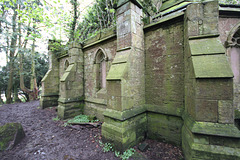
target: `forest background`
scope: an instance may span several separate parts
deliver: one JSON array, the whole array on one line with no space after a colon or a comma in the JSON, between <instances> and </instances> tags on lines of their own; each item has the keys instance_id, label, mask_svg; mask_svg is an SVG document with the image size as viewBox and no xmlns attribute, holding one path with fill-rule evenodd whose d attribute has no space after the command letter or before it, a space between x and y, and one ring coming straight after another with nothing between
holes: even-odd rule
<instances>
[{"instance_id":1,"label":"forest background","mask_svg":"<svg viewBox=\"0 0 240 160\"><path fill-rule=\"evenodd\" d=\"M47 53L48 41L49 39L62 42L60 43L67 48L67 44L71 41L82 41L87 38L92 36L98 31L114 24L114 17L113 0L89 0L91 1L76 0L0 0L0 55L1 59L0 68L0 86L1 96L0 103L9 103L33 100L40 98L38 94L41 89L41 81L48 69L48 60Z\"/></svg>"}]
</instances>

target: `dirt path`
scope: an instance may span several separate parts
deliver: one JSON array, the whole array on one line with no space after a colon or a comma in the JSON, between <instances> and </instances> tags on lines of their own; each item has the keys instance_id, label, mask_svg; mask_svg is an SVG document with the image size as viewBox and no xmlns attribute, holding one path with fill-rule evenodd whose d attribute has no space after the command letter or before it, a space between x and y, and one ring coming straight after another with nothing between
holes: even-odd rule
<instances>
[{"instance_id":1,"label":"dirt path","mask_svg":"<svg viewBox=\"0 0 240 160\"><path fill-rule=\"evenodd\" d=\"M56 113L55 108L47 109L44 110L38 109L39 101L31 101L33 102L4 105L0 108L0 125L11 122L17 122L21 123L24 129L26 136L21 143L16 146L11 150L2 152L0 152L0 159L3 160L78 160L76 159L83 160L87 159L90 160L114 160L119 158L115 157L113 152L104 153L99 145L98 141L101 139L100 128L88 128L79 126L75 126L75 128L69 127L64 127L62 121L54 121L51 119L56 117ZM146 159L165 159L176 160L181 158L181 152L178 148L171 145L157 142L151 141L151 145L148 151L144 153L144 157L149 157Z\"/></svg>"}]
</instances>

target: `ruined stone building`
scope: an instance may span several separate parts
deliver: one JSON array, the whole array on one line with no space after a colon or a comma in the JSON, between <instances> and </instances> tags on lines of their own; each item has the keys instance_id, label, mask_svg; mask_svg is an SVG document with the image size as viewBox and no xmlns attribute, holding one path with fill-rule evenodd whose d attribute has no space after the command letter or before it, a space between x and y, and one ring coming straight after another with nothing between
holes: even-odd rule
<instances>
[{"instance_id":1,"label":"ruined stone building","mask_svg":"<svg viewBox=\"0 0 240 160\"><path fill-rule=\"evenodd\" d=\"M43 89L41 100L41 107L58 106L58 117L65 119L83 113L89 115L95 115L104 122L102 126L102 135L104 139L114 143L118 150L123 150L136 144L146 138L154 139L173 143L182 147L186 159L215 159L220 160L233 159L240 159L240 133L239 126L240 118L238 110L240 109L240 12L240 6L220 4L216 1L209 1L197 2L197 0L164 0L159 11L156 15L151 16L150 23L144 24L142 20L143 13L141 4L136 0L119 0L116 10L117 25L99 33L94 37L81 44L74 42L69 45L69 50L60 54L54 54L49 43L50 68L42 81Z\"/></svg>"}]
</instances>

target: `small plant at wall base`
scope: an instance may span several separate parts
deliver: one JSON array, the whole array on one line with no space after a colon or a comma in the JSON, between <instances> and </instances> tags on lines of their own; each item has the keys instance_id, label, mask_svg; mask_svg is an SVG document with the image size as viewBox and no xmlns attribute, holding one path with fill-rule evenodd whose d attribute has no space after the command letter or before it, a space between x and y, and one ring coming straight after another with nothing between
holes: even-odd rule
<instances>
[{"instance_id":1,"label":"small plant at wall base","mask_svg":"<svg viewBox=\"0 0 240 160\"><path fill-rule=\"evenodd\" d=\"M113 145L110 143L102 143L100 140L99 142L100 146L104 148L102 148L103 150L103 152L115 151L113 149Z\"/></svg>"},{"instance_id":2,"label":"small plant at wall base","mask_svg":"<svg viewBox=\"0 0 240 160\"><path fill-rule=\"evenodd\" d=\"M94 117L89 116L85 115L79 115L77 116L76 116L72 119L68 120L67 123L86 123L91 122L92 123L100 121L98 120Z\"/></svg>"},{"instance_id":3,"label":"small plant at wall base","mask_svg":"<svg viewBox=\"0 0 240 160\"><path fill-rule=\"evenodd\" d=\"M51 119L54 121L59 121L60 120L58 116L54 118Z\"/></svg>"},{"instance_id":4,"label":"small plant at wall base","mask_svg":"<svg viewBox=\"0 0 240 160\"><path fill-rule=\"evenodd\" d=\"M99 143L103 150L103 152L107 152L112 151L114 152L116 157L121 158L123 160L127 160L132 156L134 155L135 151L136 150L132 148L128 149L121 154L120 151L118 151L114 150L114 146L110 143L104 143L101 141L99 141Z\"/></svg>"},{"instance_id":5,"label":"small plant at wall base","mask_svg":"<svg viewBox=\"0 0 240 160\"><path fill-rule=\"evenodd\" d=\"M65 127L69 126L68 125L68 123L66 122L62 125Z\"/></svg>"}]
</instances>

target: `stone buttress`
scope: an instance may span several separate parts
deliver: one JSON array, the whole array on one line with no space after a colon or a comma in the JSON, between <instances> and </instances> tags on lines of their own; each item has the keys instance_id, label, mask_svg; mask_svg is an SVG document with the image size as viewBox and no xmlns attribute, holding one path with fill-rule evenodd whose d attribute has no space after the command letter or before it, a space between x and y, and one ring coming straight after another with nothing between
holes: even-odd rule
<instances>
[{"instance_id":1,"label":"stone buttress","mask_svg":"<svg viewBox=\"0 0 240 160\"><path fill-rule=\"evenodd\" d=\"M116 148L122 151L136 144L145 138L147 118L143 104L145 103L144 86L144 45L143 24L141 20L142 16L142 11L141 6L138 2L131 0L119 0L117 7L117 52L106 79L107 81L107 108L104 114L104 122L102 126L102 134L104 139L114 143Z\"/></svg>"},{"instance_id":2,"label":"stone buttress","mask_svg":"<svg viewBox=\"0 0 240 160\"><path fill-rule=\"evenodd\" d=\"M80 114L83 113L84 103L84 99L83 78L83 53L81 47L81 45L75 42L72 42L69 46L69 52L68 50L69 58L69 65L60 79L60 86L58 104L58 117L62 119L64 119L71 118Z\"/></svg>"},{"instance_id":3,"label":"stone buttress","mask_svg":"<svg viewBox=\"0 0 240 160\"><path fill-rule=\"evenodd\" d=\"M59 89L59 64L58 60L57 55L54 50L54 45L55 41L49 41L49 49L48 47L49 53L48 51L49 59L49 69L48 71L42 80L42 93L40 101L40 105L42 109L49 107L56 106L58 105Z\"/></svg>"},{"instance_id":4,"label":"stone buttress","mask_svg":"<svg viewBox=\"0 0 240 160\"><path fill-rule=\"evenodd\" d=\"M184 123L182 130L182 145L185 157L187 160L200 159L204 160L209 159L240 159L240 133L238 129L234 124L233 93L233 74L225 54L225 50L219 38L218 23L219 14L217 1L210 2L207 2L192 4L187 7L184 20L185 26L184 30L185 42L184 41L185 49L185 111L183 115Z\"/></svg>"}]
</instances>

